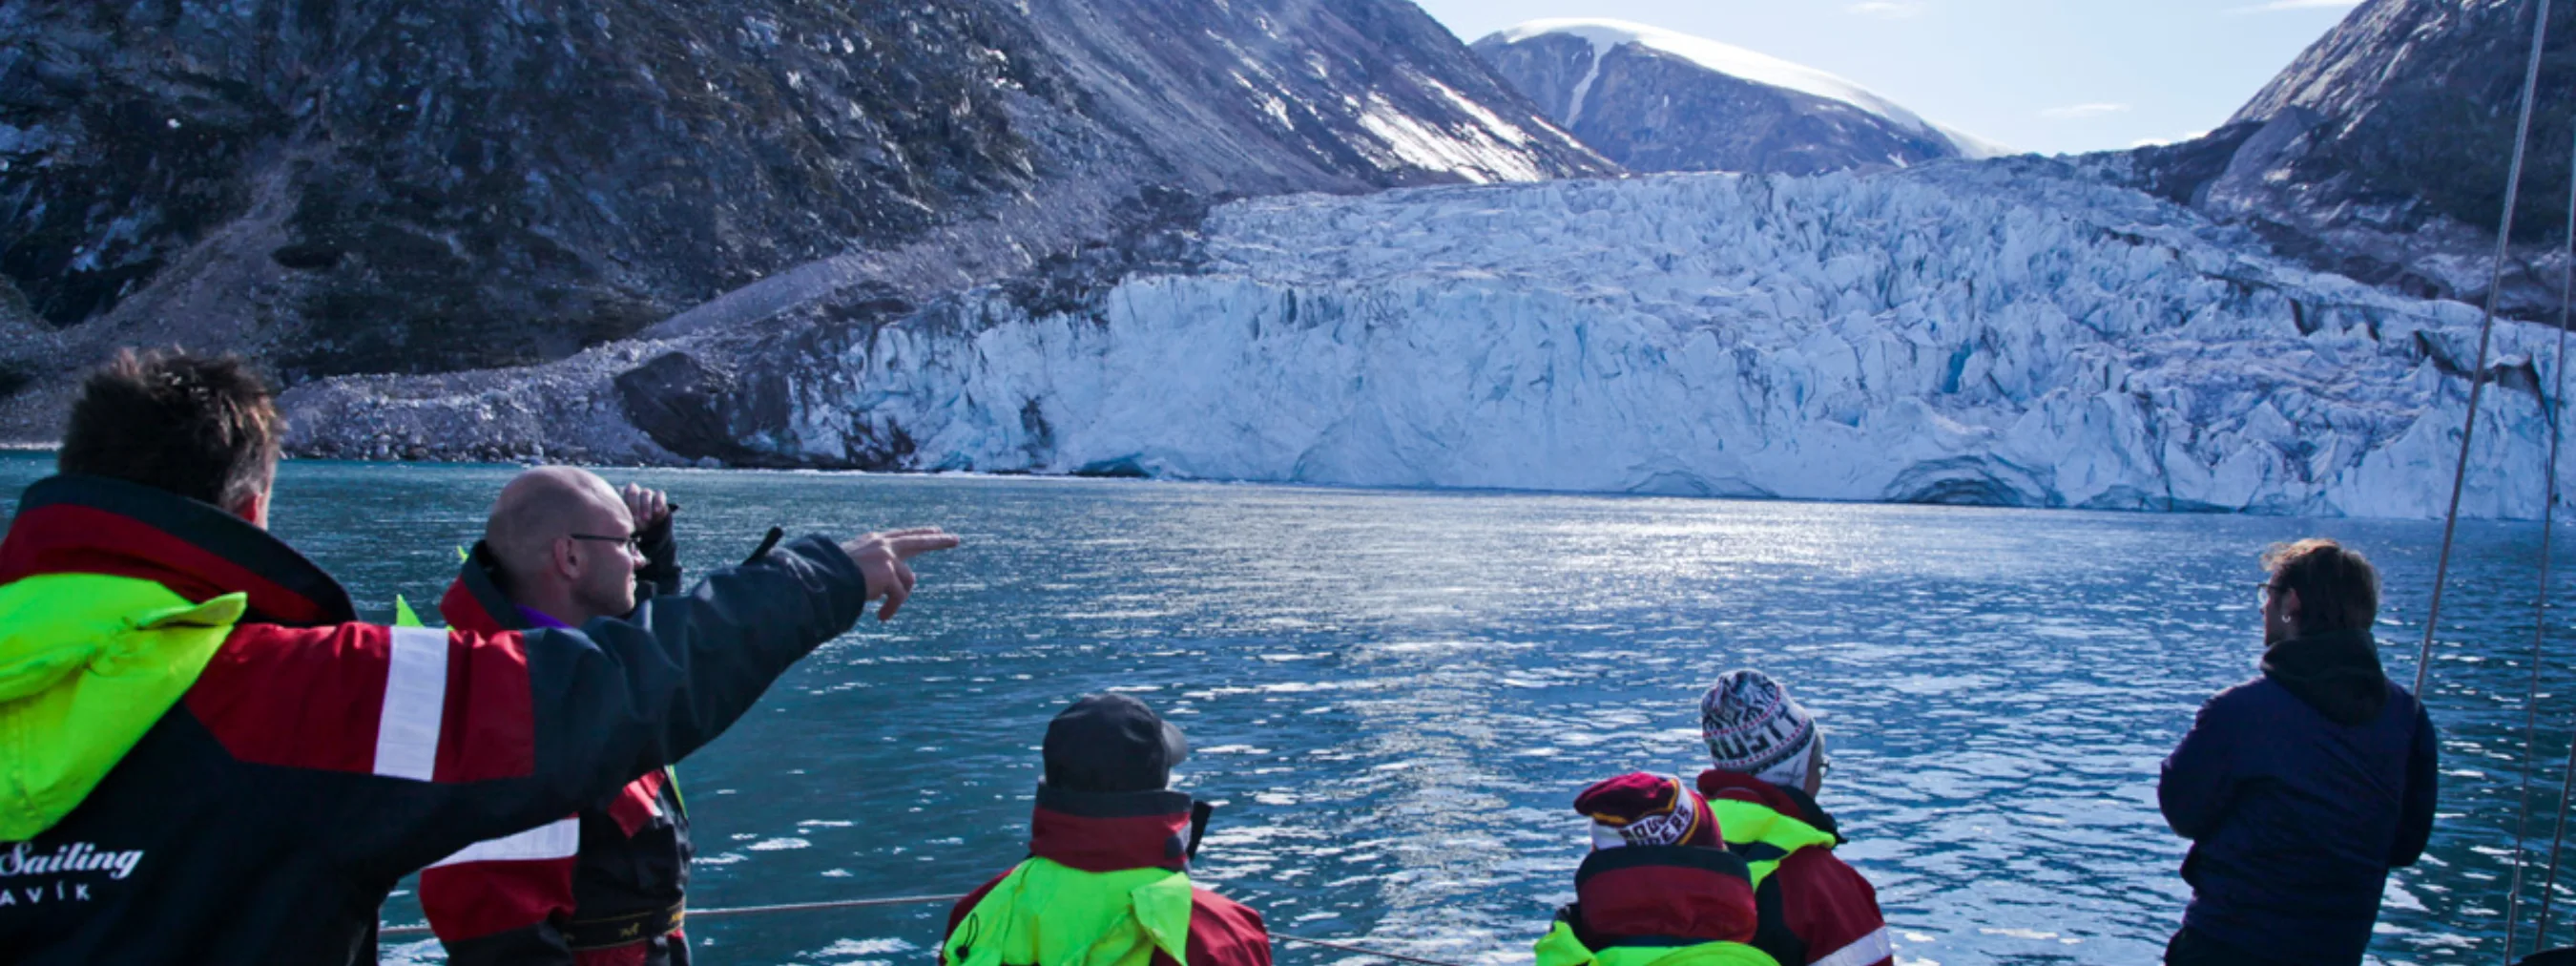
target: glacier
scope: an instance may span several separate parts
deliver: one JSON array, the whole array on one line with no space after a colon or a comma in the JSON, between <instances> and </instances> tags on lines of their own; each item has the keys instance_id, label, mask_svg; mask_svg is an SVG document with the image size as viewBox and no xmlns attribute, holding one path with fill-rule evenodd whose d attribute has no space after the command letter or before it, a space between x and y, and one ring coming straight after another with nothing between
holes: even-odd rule
<instances>
[{"instance_id":1,"label":"glacier","mask_svg":"<svg viewBox=\"0 0 2576 966\"><path fill-rule=\"evenodd\" d=\"M787 458L853 459L910 470L1133 474L1194 479L2410 518L2440 516L2449 492L2480 316L2473 306L2394 295L2271 257L2251 235L2139 193L2083 180L2053 161L2019 159L1807 178L1710 174L1401 190L1362 197L1292 196L1234 203L1211 213L1195 269L1128 276L1076 310L1032 314L994 288L963 294L891 323L808 349L788 382L788 419L750 444ZM2535 518L2543 499L2552 331L2499 321L2464 516Z\"/></svg>"}]
</instances>

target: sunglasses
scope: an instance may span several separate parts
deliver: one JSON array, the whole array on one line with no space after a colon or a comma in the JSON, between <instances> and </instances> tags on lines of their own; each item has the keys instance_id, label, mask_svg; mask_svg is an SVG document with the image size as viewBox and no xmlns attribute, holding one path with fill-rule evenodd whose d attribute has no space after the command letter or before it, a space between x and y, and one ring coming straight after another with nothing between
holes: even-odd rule
<instances>
[{"instance_id":1,"label":"sunglasses","mask_svg":"<svg viewBox=\"0 0 2576 966\"><path fill-rule=\"evenodd\" d=\"M644 547L642 534L638 533L622 537L576 533L567 534L571 539L624 544L631 550L641 553Z\"/></svg>"}]
</instances>

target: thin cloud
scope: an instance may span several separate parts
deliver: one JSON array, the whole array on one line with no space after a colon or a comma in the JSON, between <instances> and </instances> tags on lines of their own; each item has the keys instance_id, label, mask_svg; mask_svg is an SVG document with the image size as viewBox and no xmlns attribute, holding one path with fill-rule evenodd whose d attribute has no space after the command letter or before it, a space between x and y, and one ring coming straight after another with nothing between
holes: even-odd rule
<instances>
[{"instance_id":1,"label":"thin cloud","mask_svg":"<svg viewBox=\"0 0 2576 966\"><path fill-rule=\"evenodd\" d=\"M1914 17L1923 12L1925 5L1924 0L1865 0L1850 5L1847 9L1852 13L1886 19L1905 19Z\"/></svg>"},{"instance_id":2,"label":"thin cloud","mask_svg":"<svg viewBox=\"0 0 2576 966\"><path fill-rule=\"evenodd\" d=\"M2310 10L2347 10L2359 5L2362 0L2270 0L2266 2L2232 8L2227 13L2234 15Z\"/></svg>"},{"instance_id":3,"label":"thin cloud","mask_svg":"<svg viewBox=\"0 0 2576 966\"><path fill-rule=\"evenodd\" d=\"M2050 120L2081 120L2097 118L2126 112L2131 109L2130 105L2118 103L2086 103L2042 110L2039 117Z\"/></svg>"}]
</instances>

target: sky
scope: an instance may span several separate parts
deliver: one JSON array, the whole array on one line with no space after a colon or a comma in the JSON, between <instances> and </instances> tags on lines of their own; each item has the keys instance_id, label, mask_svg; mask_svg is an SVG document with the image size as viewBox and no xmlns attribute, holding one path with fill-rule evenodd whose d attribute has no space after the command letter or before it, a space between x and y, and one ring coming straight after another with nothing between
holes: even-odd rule
<instances>
[{"instance_id":1,"label":"sky","mask_svg":"<svg viewBox=\"0 0 2576 966\"><path fill-rule=\"evenodd\" d=\"M2190 137L2220 125L2303 50L2348 15L2356 0L1414 0L1466 42L1526 20L1561 17L1613 17L1703 36L1840 75L1933 121L2024 152L2063 153L2117 149Z\"/></svg>"}]
</instances>

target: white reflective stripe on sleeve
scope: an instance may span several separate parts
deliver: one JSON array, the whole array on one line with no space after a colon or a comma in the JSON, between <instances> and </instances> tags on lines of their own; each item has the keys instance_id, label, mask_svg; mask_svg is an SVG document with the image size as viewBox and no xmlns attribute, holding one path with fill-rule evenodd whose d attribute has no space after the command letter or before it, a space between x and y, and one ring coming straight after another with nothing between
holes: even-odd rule
<instances>
[{"instance_id":1,"label":"white reflective stripe on sleeve","mask_svg":"<svg viewBox=\"0 0 2576 966\"><path fill-rule=\"evenodd\" d=\"M1851 943L1830 955L1812 961L1808 966L1867 966L1893 958L1892 939L1884 926Z\"/></svg>"},{"instance_id":2,"label":"white reflective stripe on sleeve","mask_svg":"<svg viewBox=\"0 0 2576 966\"><path fill-rule=\"evenodd\" d=\"M479 842L433 864L432 868L466 862L536 860L570 858L578 852L579 822L576 816L513 835Z\"/></svg>"},{"instance_id":3,"label":"white reflective stripe on sleeve","mask_svg":"<svg viewBox=\"0 0 2576 966\"><path fill-rule=\"evenodd\" d=\"M445 702L449 652L448 633L442 629L397 626L391 630L390 659L374 759L374 774L423 781L431 780L439 740Z\"/></svg>"}]
</instances>

